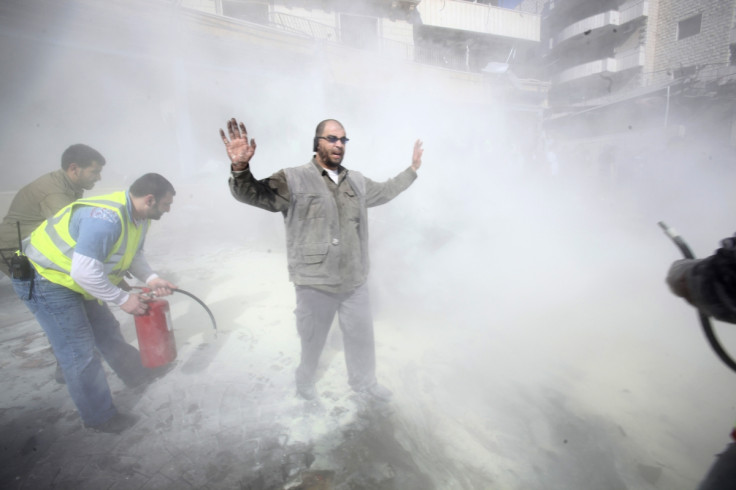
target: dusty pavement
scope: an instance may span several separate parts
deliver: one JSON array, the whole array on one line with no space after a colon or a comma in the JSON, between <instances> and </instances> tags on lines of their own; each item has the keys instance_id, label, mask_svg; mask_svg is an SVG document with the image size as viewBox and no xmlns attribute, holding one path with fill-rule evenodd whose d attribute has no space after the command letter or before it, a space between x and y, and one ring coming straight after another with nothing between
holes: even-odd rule
<instances>
[{"instance_id":1,"label":"dusty pavement","mask_svg":"<svg viewBox=\"0 0 736 490\"><path fill-rule=\"evenodd\" d=\"M179 353L174 370L144 389L128 389L108 370L108 377L118 409L141 416L138 424L120 435L100 434L83 429L65 387L54 380L55 363L42 330L14 294L9 279L0 280L0 347L2 354L2 409L0 413L0 488L236 488L259 489L282 488L326 488L348 484L352 488L377 488L390 483L398 488L428 488L432 486L393 435L389 406L376 405L349 392L343 383L331 383L327 372L320 387L321 402L305 402L294 397L292 378L295 361L293 339L266 354L258 346L277 343L265 335L279 325L280 312L259 329L237 327L245 321L221 314L234 308L211 304L221 330L216 336L205 312L185 298L171 297ZM136 341L131 320L119 313L125 335ZM175 321L188 307L195 326ZM263 319L272 305L261 304L257 315ZM257 294L243 298L242 303L259 300ZM322 471L324 458L332 462Z\"/></svg>"},{"instance_id":2,"label":"dusty pavement","mask_svg":"<svg viewBox=\"0 0 736 490\"><path fill-rule=\"evenodd\" d=\"M128 389L109 371L108 377L118 409L141 416L136 425L118 436L84 430L64 386L55 383L53 359L42 331L14 293L7 277L0 280L0 488L136 489L229 488L258 490L277 489L490 489L673 490L693 488L713 457L692 433L716 434L727 423L728 411L697 428L687 426L690 404L673 411L670 395L683 387L694 390L686 379L666 386L656 367L642 363L631 345L622 347L629 355L625 364L605 353L617 352L624 332L592 333L594 344L581 334L549 329L550 312L540 313L525 326L541 325L543 334L530 347L528 337L514 338L521 328L497 330L468 318L468 305L429 315L420 309L386 310L391 303L380 291L375 296L378 378L396 394L390 405L374 404L353 394L347 386L339 329L335 329L323 357L316 404L295 397L293 379L299 348L293 320L293 290L286 277L284 251L230 246L205 254L148 253L149 260L161 274L208 303L218 321L217 335L203 309L184 295L169 297L179 355L172 371L143 390ZM125 337L136 343L132 318L117 310ZM550 347L566 336L579 346L564 353Z\"/></svg>"},{"instance_id":3,"label":"dusty pavement","mask_svg":"<svg viewBox=\"0 0 736 490\"><path fill-rule=\"evenodd\" d=\"M269 282L237 287L242 296L212 302L202 293L217 319L219 329L216 333L203 308L181 294L170 297L178 348L176 364L167 375L143 389L127 389L108 368L108 378L118 410L141 416L138 424L120 435L102 434L83 429L65 387L54 380L55 363L44 334L24 305L15 296L9 278L0 279L0 348L2 363L2 407L0 415L1 488L242 488L253 489L290 488L382 488L432 489L432 484L394 437L390 405L372 403L348 390L337 337L331 341L332 347L325 352L326 367L321 376L319 402L305 402L294 396L293 373L299 354L292 323L293 293L280 272ZM178 280L184 275L205 279L207 261L222 260L221 253L176 274L165 275L176 279L182 288L199 295L196 288ZM261 270L283 270L283 257L267 253L255 258ZM131 318L117 310L125 337L137 343ZM230 268L233 281L239 276ZM221 277L220 287L227 289Z\"/></svg>"}]
</instances>

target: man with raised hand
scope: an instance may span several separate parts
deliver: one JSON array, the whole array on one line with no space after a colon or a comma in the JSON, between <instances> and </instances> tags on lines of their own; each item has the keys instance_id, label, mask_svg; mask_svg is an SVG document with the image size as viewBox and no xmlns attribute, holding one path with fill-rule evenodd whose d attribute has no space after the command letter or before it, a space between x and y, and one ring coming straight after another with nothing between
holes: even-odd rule
<instances>
[{"instance_id":1,"label":"man with raised hand","mask_svg":"<svg viewBox=\"0 0 736 490\"><path fill-rule=\"evenodd\" d=\"M296 372L296 387L298 395L307 400L316 399L315 376L320 356L333 320L337 313L342 332L349 384L354 391L379 400L390 400L391 392L377 382L375 371L375 350L373 324L367 280L369 269L367 208L387 203L409 187L417 177L417 171L422 163L422 141L415 141L411 164L394 178L379 183L371 180L354 170L349 170L342 165L348 141L343 125L337 120L327 119L317 125L313 140L313 157L304 165L284 169L263 180L256 180L251 171L251 161L256 149L255 140L249 140L245 126L232 118L227 124L228 133L219 130L231 163L230 190L237 200L266 210L283 213L286 230L288 271L296 292L296 323L301 342L301 360Z\"/></svg>"}]
</instances>

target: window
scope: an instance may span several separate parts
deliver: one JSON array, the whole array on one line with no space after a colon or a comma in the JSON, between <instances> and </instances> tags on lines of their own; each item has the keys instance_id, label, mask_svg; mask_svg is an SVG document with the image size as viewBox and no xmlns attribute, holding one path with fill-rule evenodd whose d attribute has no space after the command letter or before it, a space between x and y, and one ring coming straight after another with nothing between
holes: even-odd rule
<instances>
[{"instance_id":1,"label":"window","mask_svg":"<svg viewBox=\"0 0 736 490\"><path fill-rule=\"evenodd\" d=\"M701 28L702 14L699 14L683 20L678 23L677 35L677 39L680 40L693 36L700 33Z\"/></svg>"},{"instance_id":2,"label":"window","mask_svg":"<svg viewBox=\"0 0 736 490\"><path fill-rule=\"evenodd\" d=\"M223 0L222 4L223 14L225 16L262 24L268 24L269 18L268 4L257 1Z\"/></svg>"}]
</instances>

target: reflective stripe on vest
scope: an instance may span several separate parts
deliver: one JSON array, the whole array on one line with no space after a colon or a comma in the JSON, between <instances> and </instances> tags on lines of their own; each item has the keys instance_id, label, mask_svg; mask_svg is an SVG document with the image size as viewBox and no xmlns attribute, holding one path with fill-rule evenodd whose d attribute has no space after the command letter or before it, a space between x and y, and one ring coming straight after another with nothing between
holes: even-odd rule
<instances>
[{"instance_id":1,"label":"reflective stripe on vest","mask_svg":"<svg viewBox=\"0 0 736 490\"><path fill-rule=\"evenodd\" d=\"M137 252L149 226L151 220L147 220L140 226L136 226L132 221L126 208L127 200L125 192L117 192L108 195L78 200L63 208L54 216L48 219L32 232L26 247L25 253L34 265L38 273L50 281L76 291L88 298L92 298L70 276L72 256L77 242L70 236L69 227L74 210L84 205L109 209L116 212L121 222L121 234L103 263L104 271L110 281L114 284L119 285Z\"/></svg>"}]
</instances>

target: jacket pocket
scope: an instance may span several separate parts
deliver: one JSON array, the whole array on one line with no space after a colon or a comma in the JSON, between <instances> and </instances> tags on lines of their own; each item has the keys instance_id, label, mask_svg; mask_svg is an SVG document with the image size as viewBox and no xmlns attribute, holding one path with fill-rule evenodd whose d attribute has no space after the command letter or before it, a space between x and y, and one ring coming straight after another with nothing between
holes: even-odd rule
<instances>
[{"instance_id":1,"label":"jacket pocket","mask_svg":"<svg viewBox=\"0 0 736 490\"><path fill-rule=\"evenodd\" d=\"M297 207L297 218L300 220L305 220L319 218L323 218L325 215L325 197L320 194L300 194L297 198L298 202Z\"/></svg>"},{"instance_id":2,"label":"jacket pocket","mask_svg":"<svg viewBox=\"0 0 736 490\"><path fill-rule=\"evenodd\" d=\"M315 264L323 262L328 251L329 245L328 243L316 243L312 244L305 244L300 246L303 262L306 264Z\"/></svg>"}]
</instances>

